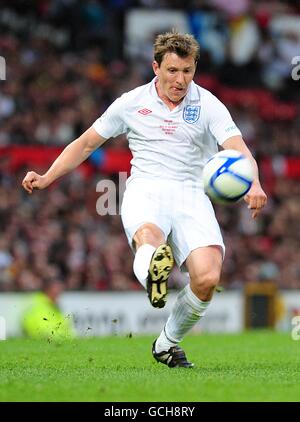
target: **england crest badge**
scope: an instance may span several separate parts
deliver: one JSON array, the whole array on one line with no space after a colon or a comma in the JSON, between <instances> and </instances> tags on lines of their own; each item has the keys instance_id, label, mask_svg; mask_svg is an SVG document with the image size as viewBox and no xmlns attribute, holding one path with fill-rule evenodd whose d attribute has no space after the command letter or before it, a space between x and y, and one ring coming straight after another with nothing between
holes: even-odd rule
<instances>
[{"instance_id":1,"label":"england crest badge","mask_svg":"<svg viewBox=\"0 0 300 422\"><path fill-rule=\"evenodd\" d=\"M200 111L201 107L200 106L196 106L188 105L184 107L183 113L183 117L184 121L190 124L196 123L198 120L200 115Z\"/></svg>"}]
</instances>

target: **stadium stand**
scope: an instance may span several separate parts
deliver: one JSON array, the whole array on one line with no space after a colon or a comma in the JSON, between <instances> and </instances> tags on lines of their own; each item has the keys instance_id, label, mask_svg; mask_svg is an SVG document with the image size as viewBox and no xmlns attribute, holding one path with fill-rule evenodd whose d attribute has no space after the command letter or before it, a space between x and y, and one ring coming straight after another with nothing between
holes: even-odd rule
<instances>
[{"instance_id":1,"label":"stadium stand","mask_svg":"<svg viewBox=\"0 0 300 422\"><path fill-rule=\"evenodd\" d=\"M119 94L152 78L141 61L138 67L125 56L122 40L126 13L134 7L146 9L176 7L179 11L181 2L152 0L74 1L45 0L35 2L3 1L0 19L0 55L6 59L7 80L0 82L0 291L28 291L41 289L41 280L58 270L63 274L66 290L127 290L140 288L132 272L132 254L127 244L119 216L97 215L96 204L100 194L96 189L97 181L107 178L117 181L119 171L128 172L130 157L125 136L109 141L77 170L48 189L29 196L21 189L21 181L28 167L34 165L35 171L45 169L62 148L90 125ZM227 105L259 163L264 187L269 195L269 203L258 221L252 221L245 206L216 207L227 247L221 284L228 288L241 288L248 280L274 280L280 288L298 288L300 281L299 217L300 213L300 124L299 113L300 81L292 78L291 57L300 57L300 33L295 28L294 19L300 19L300 8L291 2L265 2L251 1L237 2L192 0L185 2L190 14L192 27L203 48L196 81L212 91ZM214 25L203 40L196 18L202 12L214 17ZM171 276L171 287L180 287L185 281L176 268ZM248 32L241 37L241 28L247 28ZM235 10L229 9L228 3L235 3ZM241 42L236 49L237 36ZM281 16L291 18L280 21Z\"/></svg>"}]
</instances>

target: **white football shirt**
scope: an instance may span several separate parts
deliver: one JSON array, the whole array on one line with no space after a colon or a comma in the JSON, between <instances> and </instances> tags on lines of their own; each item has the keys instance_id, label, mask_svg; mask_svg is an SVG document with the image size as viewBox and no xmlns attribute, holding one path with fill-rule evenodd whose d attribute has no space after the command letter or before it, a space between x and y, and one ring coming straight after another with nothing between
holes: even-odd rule
<instances>
[{"instance_id":1,"label":"white football shirt","mask_svg":"<svg viewBox=\"0 0 300 422\"><path fill-rule=\"evenodd\" d=\"M221 144L228 138L242 134L233 121L227 108L212 93L192 82L184 99L176 108L171 111L158 95L156 90L155 78L149 83L124 94L113 102L101 117L94 122L93 127L101 136L107 139L126 132L129 143L129 147L133 155L131 177L161 178L202 184L202 170L204 165L212 155L218 151L217 143Z\"/></svg>"}]
</instances>

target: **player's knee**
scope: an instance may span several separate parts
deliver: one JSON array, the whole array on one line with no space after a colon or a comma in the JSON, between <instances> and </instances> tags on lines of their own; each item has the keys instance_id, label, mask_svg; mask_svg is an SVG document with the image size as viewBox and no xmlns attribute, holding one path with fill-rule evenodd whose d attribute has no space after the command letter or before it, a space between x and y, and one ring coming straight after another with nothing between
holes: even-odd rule
<instances>
[{"instance_id":1,"label":"player's knee","mask_svg":"<svg viewBox=\"0 0 300 422\"><path fill-rule=\"evenodd\" d=\"M218 271L217 271L212 270L205 273L199 273L192 277L192 282L195 290L198 291L203 291L210 292L214 290L218 284L219 283L220 275Z\"/></svg>"},{"instance_id":2,"label":"player's knee","mask_svg":"<svg viewBox=\"0 0 300 422\"><path fill-rule=\"evenodd\" d=\"M134 240L137 246L138 247L144 244L148 243L156 247L157 247L164 243L165 241L163 232L155 225L150 223L147 223L143 225L136 231L134 238Z\"/></svg>"}]
</instances>

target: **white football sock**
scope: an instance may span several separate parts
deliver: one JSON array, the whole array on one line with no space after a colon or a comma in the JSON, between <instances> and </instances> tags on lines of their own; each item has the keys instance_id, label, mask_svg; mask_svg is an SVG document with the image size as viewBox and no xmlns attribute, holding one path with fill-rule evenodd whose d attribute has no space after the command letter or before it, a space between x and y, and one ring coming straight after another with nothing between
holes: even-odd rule
<instances>
[{"instance_id":1,"label":"white football sock","mask_svg":"<svg viewBox=\"0 0 300 422\"><path fill-rule=\"evenodd\" d=\"M138 248L134 258L133 269L135 275L144 288L146 289L146 281L148 276L148 272L151 260L153 254L156 249L155 247L149 244L144 244Z\"/></svg>"},{"instance_id":2,"label":"white football sock","mask_svg":"<svg viewBox=\"0 0 300 422\"><path fill-rule=\"evenodd\" d=\"M178 295L177 299L174 305L171 313L164 328L156 342L155 349L157 353L170 350L169 348L179 343L187 332L195 325L200 318L204 316L206 310L210 303L210 301L201 301L193 292L188 284Z\"/></svg>"}]
</instances>

